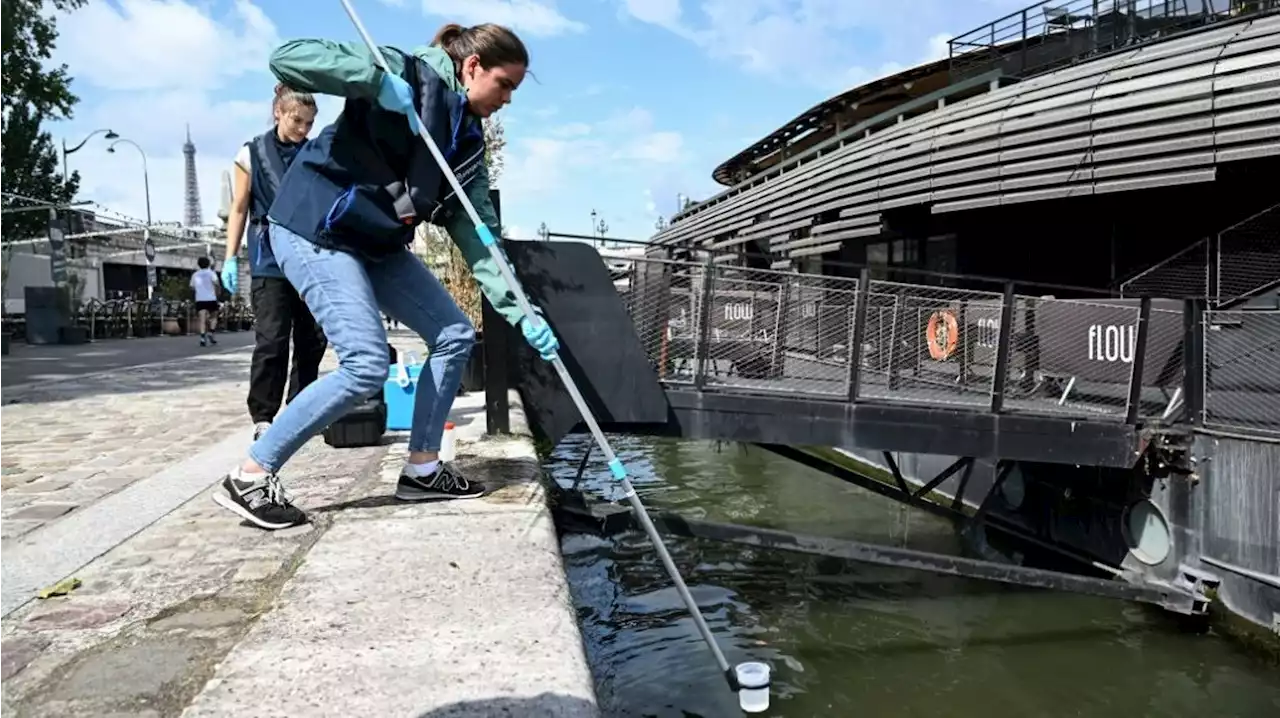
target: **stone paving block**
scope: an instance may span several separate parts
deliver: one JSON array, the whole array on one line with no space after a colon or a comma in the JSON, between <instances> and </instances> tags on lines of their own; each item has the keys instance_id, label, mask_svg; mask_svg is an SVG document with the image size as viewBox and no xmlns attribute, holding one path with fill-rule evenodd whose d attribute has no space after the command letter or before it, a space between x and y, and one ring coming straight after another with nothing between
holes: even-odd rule
<instances>
[{"instance_id":1,"label":"stone paving block","mask_svg":"<svg viewBox=\"0 0 1280 718\"><path fill-rule=\"evenodd\" d=\"M98 598L74 596L73 597L49 599L30 613L26 619L26 624L37 630L56 630L96 628L125 616L133 608L130 603L120 600L106 600Z\"/></svg>"},{"instance_id":2,"label":"stone paving block","mask_svg":"<svg viewBox=\"0 0 1280 718\"><path fill-rule=\"evenodd\" d=\"M29 482L11 489L11 493L28 494L45 494L65 488L70 482L56 478L44 478Z\"/></svg>"},{"instance_id":3,"label":"stone paving block","mask_svg":"<svg viewBox=\"0 0 1280 718\"><path fill-rule=\"evenodd\" d=\"M9 518L21 520L36 520L47 521L61 516L77 508L77 504L49 503L38 503L29 505L13 513Z\"/></svg>"},{"instance_id":4,"label":"stone paving block","mask_svg":"<svg viewBox=\"0 0 1280 718\"><path fill-rule=\"evenodd\" d=\"M233 579L234 582L259 581L268 578L281 569L281 565L279 561L262 560L244 562L237 571Z\"/></svg>"},{"instance_id":5,"label":"stone paving block","mask_svg":"<svg viewBox=\"0 0 1280 718\"><path fill-rule=\"evenodd\" d=\"M0 680L8 680L27 666L49 643L49 639L42 636L31 635L6 639L0 645L0 663L2 667L0 674Z\"/></svg>"},{"instance_id":6,"label":"stone paving block","mask_svg":"<svg viewBox=\"0 0 1280 718\"><path fill-rule=\"evenodd\" d=\"M0 537L7 539L20 537L40 526L46 522L39 520L5 519L0 524Z\"/></svg>"}]
</instances>

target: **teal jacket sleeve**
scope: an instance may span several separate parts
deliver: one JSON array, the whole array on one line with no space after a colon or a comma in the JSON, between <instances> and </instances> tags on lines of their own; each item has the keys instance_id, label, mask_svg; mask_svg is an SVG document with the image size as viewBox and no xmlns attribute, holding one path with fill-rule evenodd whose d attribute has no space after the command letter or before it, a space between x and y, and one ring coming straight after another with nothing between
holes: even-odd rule
<instances>
[{"instance_id":1,"label":"teal jacket sleeve","mask_svg":"<svg viewBox=\"0 0 1280 718\"><path fill-rule=\"evenodd\" d=\"M376 65L371 52L362 42L340 42L318 39L300 39L287 42L276 49L270 57L269 67L279 81L298 91L338 96L353 99L374 99L378 93L383 73ZM404 55L401 50L385 46L380 49L393 73L403 73Z\"/></svg>"},{"instance_id":2,"label":"teal jacket sleeve","mask_svg":"<svg viewBox=\"0 0 1280 718\"><path fill-rule=\"evenodd\" d=\"M482 244L467 214L458 207L444 227L452 240L459 248L484 294L497 312L511 325L516 326L523 316L514 295L509 289L488 249ZM466 188L467 194L481 219L489 228L495 237L501 237L501 229L489 195L489 184L487 168L482 166L476 176Z\"/></svg>"}]
</instances>

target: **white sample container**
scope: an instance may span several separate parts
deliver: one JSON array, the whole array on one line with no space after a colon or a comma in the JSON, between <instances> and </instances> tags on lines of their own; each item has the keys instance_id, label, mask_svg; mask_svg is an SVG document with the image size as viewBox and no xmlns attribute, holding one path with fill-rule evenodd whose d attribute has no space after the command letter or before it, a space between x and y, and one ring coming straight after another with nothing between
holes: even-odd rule
<instances>
[{"instance_id":1,"label":"white sample container","mask_svg":"<svg viewBox=\"0 0 1280 718\"><path fill-rule=\"evenodd\" d=\"M441 448L439 452L439 460L444 461L453 461L456 457L456 434L454 422L446 422L444 426L444 430L442 438Z\"/></svg>"},{"instance_id":2,"label":"white sample container","mask_svg":"<svg viewBox=\"0 0 1280 718\"><path fill-rule=\"evenodd\" d=\"M759 662L745 662L737 665L734 669L739 687L739 696L740 708L746 713L759 713L768 709L770 701L770 668L767 664Z\"/></svg>"}]
</instances>

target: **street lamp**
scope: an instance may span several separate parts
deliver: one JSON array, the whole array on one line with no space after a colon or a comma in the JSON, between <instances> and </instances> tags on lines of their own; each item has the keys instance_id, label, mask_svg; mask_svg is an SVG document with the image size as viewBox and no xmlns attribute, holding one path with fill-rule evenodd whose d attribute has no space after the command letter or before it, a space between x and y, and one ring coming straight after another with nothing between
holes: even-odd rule
<instances>
[{"instance_id":1,"label":"street lamp","mask_svg":"<svg viewBox=\"0 0 1280 718\"><path fill-rule=\"evenodd\" d=\"M154 263L155 255L155 248L150 235L152 220L149 186L149 174L146 154L142 147L132 140L121 138L116 140L106 149L110 153L115 153L115 146L122 143L130 145L138 151L142 159L144 180L144 188L146 208L146 224L144 230L144 251L146 255L148 271L147 294L149 301L154 297L155 277Z\"/></svg>"},{"instance_id":2,"label":"street lamp","mask_svg":"<svg viewBox=\"0 0 1280 718\"><path fill-rule=\"evenodd\" d=\"M108 129L99 129L92 132L87 136L78 144L68 149L65 138L62 139L63 179L64 185L69 179L67 156L79 150L92 138L101 133L105 133L105 139L112 140L118 139L119 135L112 130Z\"/></svg>"},{"instance_id":3,"label":"street lamp","mask_svg":"<svg viewBox=\"0 0 1280 718\"><path fill-rule=\"evenodd\" d=\"M609 228L604 219L600 219L596 227L599 233L601 240L601 246L607 246L607 242L604 239Z\"/></svg>"},{"instance_id":4,"label":"street lamp","mask_svg":"<svg viewBox=\"0 0 1280 718\"><path fill-rule=\"evenodd\" d=\"M541 223L537 232L539 237L543 241L549 241L549 236L550 232L545 222Z\"/></svg>"},{"instance_id":5,"label":"street lamp","mask_svg":"<svg viewBox=\"0 0 1280 718\"><path fill-rule=\"evenodd\" d=\"M144 188L146 204L146 225L149 229L152 223L151 209L149 187L149 176L146 152L135 142L128 139L121 138L116 140L106 149L110 153L115 153L115 146L122 143L130 145L137 149L141 156L143 164L144 180Z\"/></svg>"}]
</instances>

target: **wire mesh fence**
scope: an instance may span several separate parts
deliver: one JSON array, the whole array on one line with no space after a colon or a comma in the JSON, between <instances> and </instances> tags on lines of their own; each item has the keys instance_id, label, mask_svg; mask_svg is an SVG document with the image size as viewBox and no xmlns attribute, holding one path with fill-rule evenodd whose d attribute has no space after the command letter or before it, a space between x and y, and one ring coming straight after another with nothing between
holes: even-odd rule
<instances>
[{"instance_id":1,"label":"wire mesh fence","mask_svg":"<svg viewBox=\"0 0 1280 718\"><path fill-rule=\"evenodd\" d=\"M1280 204L1277 204L1221 232L1218 237L1217 298L1220 306L1232 299L1253 294L1267 287L1274 287L1280 280Z\"/></svg>"},{"instance_id":2,"label":"wire mesh fence","mask_svg":"<svg viewBox=\"0 0 1280 718\"><path fill-rule=\"evenodd\" d=\"M1204 312L1204 426L1247 434L1280 436L1280 310L1228 310Z\"/></svg>"},{"instance_id":3,"label":"wire mesh fence","mask_svg":"<svg viewBox=\"0 0 1280 718\"><path fill-rule=\"evenodd\" d=\"M1136 297L1147 296L1173 298L1207 297L1210 290L1209 280L1211 247L1209 240L1200 240L1158 263L1120 283L1119 288L1122 297Z\"/></svg>"},{"instance_id":4,"label":"wire mesh fence","mask_svg":"<svg viewBox=\"0 0 1280 718\"><path fill-rule=\"evenodd\" d=\"M858 397L940 405L989 406L993 382L996 341L1001 310L1002 294L944 287L933 287L882 281L871 281L869 289L861 376Z\"/></svg>"},{"instance_id":5,"label":"wire mesh fence","mask_svg":"<svg viewBox=\"0 0 1280 718\"><path fill-rule=\"evenodd\" d=\"M1003 293L879 280L868 281L860 335L858 329L859 280L850 278L642 258L619 284L641 341L661 381L847 400L855 372L858 382L855 399L989 410L999 389L1001 411L1111 421L1170 417L1182 405L1184 309L1180 300L1150 300L1136 388L1142 299L1073 299L1012 295L1007 317ZM995 380L1005 319L1009 322L1007 360L1001 382Z\"/></svg>"}]
</instances>

